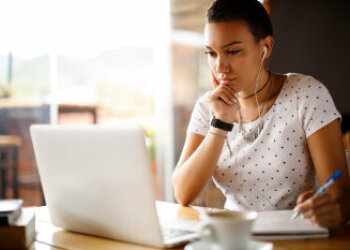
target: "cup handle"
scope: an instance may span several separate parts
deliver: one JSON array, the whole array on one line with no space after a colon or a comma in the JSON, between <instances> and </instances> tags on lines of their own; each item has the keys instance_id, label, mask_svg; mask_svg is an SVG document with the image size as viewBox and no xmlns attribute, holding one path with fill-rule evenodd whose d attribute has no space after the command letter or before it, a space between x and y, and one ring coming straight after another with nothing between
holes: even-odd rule
<instances>
[{"instance_id":1,"label":"cup handle","mask_svg":"<svg viewBox=\"0 0 350 250\"><path fill-rule=\"evenodd\" d=\"M202 224L199 229L199 234L200 238L205 239L203 240L211 241L215 242L217 239L214 227L209 223L206 223L206 222ZM205 233L209 231L209 235L208 233Z\"/></svg>"}]
</instances>

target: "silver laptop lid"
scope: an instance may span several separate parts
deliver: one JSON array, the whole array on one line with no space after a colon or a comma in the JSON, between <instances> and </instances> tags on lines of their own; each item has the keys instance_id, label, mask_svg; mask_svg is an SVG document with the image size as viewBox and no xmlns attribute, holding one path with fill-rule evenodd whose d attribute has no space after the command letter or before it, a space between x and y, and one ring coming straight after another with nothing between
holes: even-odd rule
<instances>
[{"instance_id":1,"label":"silver laptop lid","mask_svg":"<svg viewBox=\"0 0 350 250\"><path fill-rule=\"evenodd\" d=\"M159 247L163 246L162 237L156 211L155 204L154 184L151 170L149 154L146 148L144 134L140 128L132 127L70 126L34 125L30 128L35 153L45 197L53 224L66 229L73 231L142 244Z\"/></svg>"}]
</instances>

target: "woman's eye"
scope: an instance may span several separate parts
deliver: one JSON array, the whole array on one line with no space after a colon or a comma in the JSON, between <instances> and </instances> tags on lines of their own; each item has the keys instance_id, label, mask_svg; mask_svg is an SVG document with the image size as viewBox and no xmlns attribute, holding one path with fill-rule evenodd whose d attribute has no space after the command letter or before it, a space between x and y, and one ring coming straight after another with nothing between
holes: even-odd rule
<instances>
[{"instance_id":1,"label":"woman's eye","mask_svg":"<svg viewBox=\"0 0 350 250\"><path fill-rule=\"evenodd\" d=\"M205 54L209 56L214 56L214 52L210 51L205 51Z\"/></svg>"},{"instance_id":2,"label":"woman's eye","mask_svg":"<svg viewBox=\"0 0 350 250\"><path fill-rule=\"evenodd\" d=\"M228 54L235 55L239 53L242 49L238 49L240 50L230 50L229 49Z\"/></svg>"}]
</instances>

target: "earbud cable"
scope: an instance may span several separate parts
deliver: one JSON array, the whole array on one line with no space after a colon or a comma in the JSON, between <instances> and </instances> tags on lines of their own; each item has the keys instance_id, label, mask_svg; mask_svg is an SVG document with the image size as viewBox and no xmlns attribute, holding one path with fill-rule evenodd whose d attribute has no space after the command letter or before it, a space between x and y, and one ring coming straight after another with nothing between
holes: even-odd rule
<instances>
[{"instance_id":1,"label":"earbud cable","mask_svg":"<svg viewBox=\"0 0 350 250\"><path fill-rule=\"evenodd\" d=\"M261 115L260 110L260 106L259 104L257 92L258 92L257 90L258 86L258 82L260 75L262 67L263 61L263 59L262 59L260 64L258 73L256 81L255 92L255 97L258 108L258 115L259 123L260 125ZM258 126L258 136L260 133L260 126Z\"/></svg>"}]
</instances>

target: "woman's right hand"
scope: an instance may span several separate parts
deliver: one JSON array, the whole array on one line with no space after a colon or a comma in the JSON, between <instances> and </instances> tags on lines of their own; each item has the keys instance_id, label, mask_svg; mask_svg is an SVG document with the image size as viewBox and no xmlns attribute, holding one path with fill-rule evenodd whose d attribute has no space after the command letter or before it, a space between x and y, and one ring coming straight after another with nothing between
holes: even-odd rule
<instances>
[{"instance_id":1,"label":"woman's right hand","mask_svg":"<svg viewBox=\"0 0 350 250\"><path fill-rule=\"evenodd\" d=\"M234 123L234 117L236 113L239 108L239 103L236 96L234 91L229 84L219 84L215 76L212 71L212 80L214 89L209 96L209 100L211 108L214 113L215 117L225 122L230 123Z\"/></svg>"}]
</instances>

